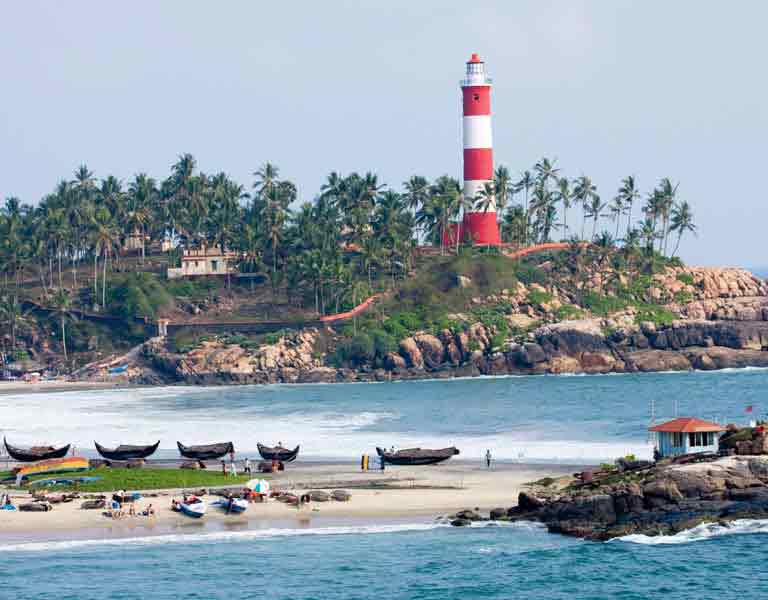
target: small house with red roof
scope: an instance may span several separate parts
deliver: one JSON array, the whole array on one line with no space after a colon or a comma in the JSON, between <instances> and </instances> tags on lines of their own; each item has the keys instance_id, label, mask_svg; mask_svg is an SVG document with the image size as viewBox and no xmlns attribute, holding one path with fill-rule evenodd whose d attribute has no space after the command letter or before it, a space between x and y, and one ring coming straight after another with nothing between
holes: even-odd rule
<instances>
[{"instance_id":1,"label":"small house with red roof","mask_svg":"<svg viewBox=\"0 0 768 600\"><path fill-rule=\"evenodd\" d=\"M719 436L726 429L719 424L692 417L680 417L670 421L650 427L649 431L656 433L657 437L656 447L659 457L675 456L684 454L717 452Z\"/></svg>"}]
</instances>

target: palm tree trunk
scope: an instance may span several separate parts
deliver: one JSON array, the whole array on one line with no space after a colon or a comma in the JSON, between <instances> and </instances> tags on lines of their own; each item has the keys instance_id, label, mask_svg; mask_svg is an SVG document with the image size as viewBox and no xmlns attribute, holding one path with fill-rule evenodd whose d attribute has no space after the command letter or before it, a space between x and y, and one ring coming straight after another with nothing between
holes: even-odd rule
<instances>
[{"instance_id":1,"label":"palm tree trunk","mask_svg":"<svg viewBox=\"0 0 768 600\"><path fill-rule=\"evenodd\" d=\"M633 204L630 200L629 207L627 225L627 235L628 237L631 230L631 228L632 212Z\"/></svg>"},{"instance_id":2,"label":"palm tree trunk","mask_svg":"<svg viewBox=\"0 0 768 600\"><path fill-rule=\"evenodd\" d=\"M102 310L106 310L106 279L107 259L106 248L103 258L103 263L102 286Z\"/></svg>"},{"instance_id":3,"label":"palm tree trunk","mask_svg":"<svg viewBox=\"0 0 768 600\"><path fill-rule=\"evenodd\" d=\"M674 250L671 256L673 259L677 253L681 239L682 235L682 230L680 230L678 234L678 237L675 245Z\"/></svg>"},{"instance_id":4,"label":"palm tree trunk","mask_svg":"<svg viewBox=\"0 0 768 600\"><path fill-rule=\"evenodd\" d=\"M96 305L98 304L98 253L94 252L94 295L93 304Z\"/></svg>"},{"instance_id":5,"label":"palm tree trunk","mask_svg":"<svg viewBox=\"0 0 768 600\"><path fill-rule=\"evenodd\" d=\"M64 356L65 360L67 360L67 348L66 344L65 325L65 319L63 315L62 314L60 321L61 325L62 341Z\"/></svg>"}]
</instances>

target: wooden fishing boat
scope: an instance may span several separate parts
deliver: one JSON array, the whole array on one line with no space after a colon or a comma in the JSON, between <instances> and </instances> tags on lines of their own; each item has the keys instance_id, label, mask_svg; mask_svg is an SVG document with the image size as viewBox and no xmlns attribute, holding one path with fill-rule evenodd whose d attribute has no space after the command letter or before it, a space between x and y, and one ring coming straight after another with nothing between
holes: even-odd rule
<instances>
[{"instance_id":1,"label":"wooden fishing boat","mask_svg":"<svg viewBox=\"0 0 768 600\"><path fill-rule=\"evenodd\" d=\"M214 501L211 505L224 511L230 514L239 514L245 512L248 507L248 503L245 499L239 498L225 499Z\"/></svg>"},{"instance_id":2,"label":"wooden fishing boat","mask_svg":"<svg viewBox=\"0 0 768 600\"><path fill-rule=\"evenodd\" d=\"M119 445L118 447L111 449L101 446L98 442L94 442L96 449L101 456L109 460L119 461L123 461L146 458L154 453L159 446L160 440L156 444L143 446L135 445Z\"/></svg>"},{"instance_id":3,"label":"wooden fishing boat","mask_svg":"<svg viewBox=\"0 0 768 600\"><path fill-rule=\"evenodd\" d=\"M284 463L294 461L297 457L300 447L298 445L292 450L286 448L281 446L270 447L262 445L261 443L257 443L257 446L259 453L264 460L276 460Z\"/></svg>"},{"instance_id":4,"label":"wooden fishing boat","mask_svg":"<svg viewBox=\"0 0 768 600\"><path fill-rule=\"evenodd\" d=\"M192 518L202 518L206 512L206 504L204 500L196 498L192 498L187 502L183 502L179 503L180 512Z\"/></svg>"},{"instance_id":5,"label":"wooden fishing boat","mask_svg":"<svg viewBox=\"0 0 768 600\"><path fill-rule=\"evenodd\" d=\"M394 452L389 452L377 446L377 453L387 463L395 465L428 465L442 462L460 453L458 449L454 447L450 447L441 449L428 449L416 448L404 449Z\"/></svg>"},{"instance_id":6,"label":"wooden fishing boat","mask_svg":"<svg viewBox=\"0 0 768 600\"><path fill-rule=\"evenodd\" d=\"M202 460L213 460L218 459L226 455L235 452L232 441L228 442L204 445L190 446L186 446L177 440L177 446L181 455L189 459Z\"/></svg>"},{"instance_id":7,"label":"wooden fishing boat","mask_svg":"<svg viewBox=\"0 0 768 600\"><path fill-rule=\"evenodd\" d=\"M17 448L9 444L4 437L4 445L10 457L19 462L30 462L60 458L66 456L70 448L70 444L57 448L50 446L35 446L28 449Z\"/></svg>"}]
</instances>

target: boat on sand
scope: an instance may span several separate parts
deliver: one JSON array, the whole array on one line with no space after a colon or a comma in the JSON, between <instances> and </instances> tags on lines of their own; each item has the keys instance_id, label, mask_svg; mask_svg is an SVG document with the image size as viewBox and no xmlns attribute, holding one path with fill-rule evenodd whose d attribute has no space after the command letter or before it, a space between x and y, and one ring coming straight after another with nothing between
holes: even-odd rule
<instances>
[{"instance_id":1,"label":"boat on sand","mask_svg":"<svg viewBox=\"0 0 768 600\"><path fill-rule=\"evenodd\" d=\"M101 456L108 460L121 461L125 461L146 458L154 453L159 446L159 440L154 445L120 445L112 449L104 447L97 442L94 442L96 449Z\"/></svg>"},{"instance_id":2,"label":"boat on sand","mask_svg":"<svg viewBox=\"0 0 768 600\"><path fill-rule=\"evenodd\" d=\"M274 447L269 447L257 442L257 446L259 453L264 460L276 460L284 463L293 461L296 459L299 452L300 446L298 445L292 450L279 445Z\"/></svg>"},{"instance_id":3,"label":"boat on sand","mask_svg":"<svg viewBox=\"0 0 768 600\"><path fill-rule=\"evenodd\" d=\"M187 499L187 502L180 502L179 505L180 512L192 518L201 518L205 515L207 507L205 501L195 497Z\"/></svg>"},{"instance_id":4,"label":"boat on sand","mask_svg":"<svg viewBox=\"0 0 768 600\"><path fill-rule=\"evenodd\" d=\"M177 440L177 446L181 455L187 458L197 460L213 460L221 458L226 455L235 452L233 442L215 443L216 444L186 446Z\"/></svg>"},{"instance_id":5,"label":"boat on sand","mask_svg":"<svg viewBox=\"0 0 768 600\"><path fill-rule=\"evenodd\" d=\"M9 444L4 437L4 445L10 457L19 462L30 462L60 458L66 456L70 448L70 444L57 448L50 446L34 446L28 449L18 448Z\"/></svg>"},{"instance_id":6,"label":"boat on sand","mask_svg":"<svg viewBox=\"0 0 768 600\"><path fill-rule=\"evenodd\" d=\"M452 446L447 448L439 449L432 449L412 448L399 450L395 452L389 452L379 447L376 448L378 455L383 458L386 463L397 465L425 465L436 464L447 460L460 453L458 449Z\"/></svg>"},{"instance_id":7,"label":"boat on sand","mask_svg":"<svg viewBox=\"0 0 768 600\"><path fill-rule=\"evenodd\" d=\"M239 498L233 498L229 499L223 498L225 499L218 500L212 503L211 506L218 508L229 514L239 514L245 512L248 507L248 503L246 500Z\"/></svg>"}]
</instances>

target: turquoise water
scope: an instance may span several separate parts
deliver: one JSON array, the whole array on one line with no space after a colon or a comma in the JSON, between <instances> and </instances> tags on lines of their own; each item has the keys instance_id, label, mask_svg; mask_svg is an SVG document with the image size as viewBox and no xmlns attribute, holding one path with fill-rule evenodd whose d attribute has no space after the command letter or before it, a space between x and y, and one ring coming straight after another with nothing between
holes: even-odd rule
<instances>
[{"instance_id":1,"label":"turquoise water","mask_svg":"<svg viewBox=\"0 0 768 600\"><path fill-rule=\"evenodd\" d=\"M88 546L68 545L54 549L40 547L30 551L0 551L0 595L5 598L72 600L105 600L201 598L252 598L298 600L323 599L415 599L456 600L528 598L573 599L622 598L633 599L669 597L698 600L723 597L766 598L768 594L761 589L766 536L760 534L707 537L685 543L649 545L624 541L592 543L553 536L530 524L507 527L460 529L444 528L383 533L345 533L264 537L230 534L224 539L133 543Z\"/></svg>"},{"instance_id":2,"label":"turquoise water","mask_svg":"<svg viewBox=\"0 0 768 600\"><path fill-rule=\"evenodd\" d=\"M220 531L129 540L56 542L0 541L0 598L110 599L153 598L422 599L563 598L674 598L768 597L761 584L768 522L745 522L727 530L715 526L672 537L651 539L639 537L605 543L590 543L551 535L534 525L453 529L423 521L366 523L348 522L324 529ZM654 398L658 418L687 414L727 421L745 421L744 407L754 405L751 418L764 415L768 370L747 370L712 373L660 374L577 377L521 377L358 385L278 386L230 388L175 388L4 396L0 410L3 433L15 443L52 441L73 442L85 450L93 443L148 442L161 438L163 451L170 456L177 439L189 444L233 439L241 456L254 450L257 441L302 443L302 456L309 460L353 458L379 444L442 446L455 442L462 450L462 459L479 460L486 447L505 460L579 462L612 458L627 452L648 453L646 438L650 401Z\"/></svg>"}]
</instances>

